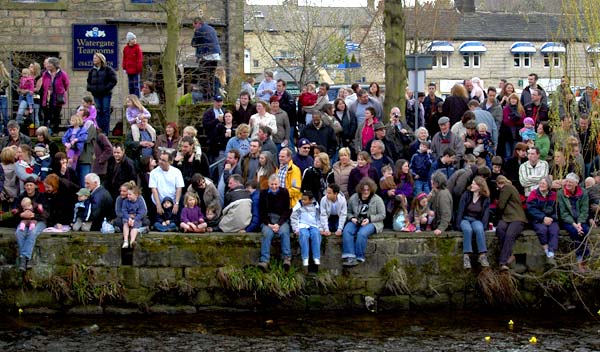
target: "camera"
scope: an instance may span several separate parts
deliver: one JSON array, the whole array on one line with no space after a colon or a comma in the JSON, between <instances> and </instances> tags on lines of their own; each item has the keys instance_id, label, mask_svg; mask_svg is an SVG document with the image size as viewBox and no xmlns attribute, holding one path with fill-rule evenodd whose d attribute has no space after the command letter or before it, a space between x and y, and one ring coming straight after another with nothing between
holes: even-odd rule
<instances>
[{"instance_id":1,"label":"camera","mask_svg":"<svg viewBox=\"0 0 600 352\"><path fill-rule=\"evenodd\" d=\"M400 115L397 113L393 113L392 116L398 118Z\"/></svg>"}]
</instances>

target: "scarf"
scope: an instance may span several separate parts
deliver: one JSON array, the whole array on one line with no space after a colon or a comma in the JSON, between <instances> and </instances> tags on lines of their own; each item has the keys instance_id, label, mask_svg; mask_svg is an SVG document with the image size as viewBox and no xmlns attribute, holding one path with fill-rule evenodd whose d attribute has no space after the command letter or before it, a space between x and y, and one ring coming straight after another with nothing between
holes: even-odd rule
<instances>
[{"instance_id":1,"label":"scarf","mask_svg":"<svg viewBox=\"0 0 600 352\"><path fill-rule=\"evenodd\" d=\"M366 177L368 176L368 172L370 168L370 165L368 164L364 165L366 166L361 167L357 165L358 166L356 166L360 173L362 177Z\"/></svg>"}]
</instances>

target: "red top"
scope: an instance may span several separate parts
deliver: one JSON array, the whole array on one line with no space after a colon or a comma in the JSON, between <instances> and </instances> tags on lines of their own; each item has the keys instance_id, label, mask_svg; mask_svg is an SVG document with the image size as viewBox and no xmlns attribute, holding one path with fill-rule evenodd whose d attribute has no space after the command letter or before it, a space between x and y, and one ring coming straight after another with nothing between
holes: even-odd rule
<instances>
[{"instance_id":1,"label":"red top","mask_svg":"<svg viewBox=\"0 0 600 352\"><path fill-rule=\"evenodd\" d=\"M123 57L122 68L129 74L139 74L142 72L143 62L143 56L141 48L138 43L132 46L126 45L123 50Z\"/></svg>"}]
</instances>

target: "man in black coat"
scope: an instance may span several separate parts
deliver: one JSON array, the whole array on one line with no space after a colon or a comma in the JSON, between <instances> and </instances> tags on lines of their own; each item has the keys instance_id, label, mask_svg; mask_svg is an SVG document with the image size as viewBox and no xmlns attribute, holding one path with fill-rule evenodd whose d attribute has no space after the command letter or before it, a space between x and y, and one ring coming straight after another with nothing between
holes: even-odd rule
<instances>
[{"instance_id":1,"label":"man in black coat","mask_svg":"<svg viewBox=\"0 0 600 352\"><path fill-rule=\"evenodd\" d=\"M122 143L116 143L113 147L113 155L108 159L106 179L104 185L112 197L115 198L119 196L119 189L122 184L129 181L137 181L137 174L135 169L133 160L125 155L125 149Z\"/></svg>"},{"instance_id":2,"label":"man in black coat","mask_svg":"<svg viewBox=\"0 0 600 352\"><path fill-rule=\"evenodd\" d=\"M279 97L280 109L286 112L288 116L291 130L293 135L297 125L296 104L296 100L291 94L287 92L286 87L286 83L283 79L278 79L276 86L276 91L274 95ZM289 137L291 141L293 138Z\"/></svg>"},{"instance_id":3,"label":"man in black coat","mask_svg":"<svg viewBox=\"0 0 600 352\"><path fill-rule=\"evenodd\" d=\"M312 144L321 145L325 147L329 155L335 155L337 148L337 140L334 132L332 128L324 124L322 121L321 113L315 111L312 115L312 120L310 124L306 125L300 134L300 138L305 138L309 140Z\"/></svg>"},{"instance_id":4,"label":"man in black coat","mask_svg":"<svg viewBox=\"0 0 600 352\"><path fill-rule=\"evenodd\" d=\"M101 186L99 175L92 173L85 176L85 186L91 193L90 201L91 205L91 220L92 222L91 231L100 231L104 219L109 220L115 218L115 204L113 199L109 192L105 188Z\"/></svg>"}]
</instances>

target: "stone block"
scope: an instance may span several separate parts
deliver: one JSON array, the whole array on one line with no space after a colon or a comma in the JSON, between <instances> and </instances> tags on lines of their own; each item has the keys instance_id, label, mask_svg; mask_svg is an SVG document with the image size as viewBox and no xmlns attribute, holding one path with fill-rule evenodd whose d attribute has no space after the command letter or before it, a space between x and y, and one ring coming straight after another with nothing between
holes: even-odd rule
<instances>
[{"instance_id":1,"label":"stone block","mask_svg":"<svg viewBox=\"0 0 600 352\"><path fill-rule=\"evenodd\" d=\"M194 314L197 312L195 306L183 305L179 306L159 305L154 305L147 308L147 312L153 314Z\"/></svg>"},{"instance_id":2,"label":"stone block","mask_svg":"<svg viewBox=\"0 0 600 352\"><path fill-rule=\"evenodd\" d=\"M98 315L103 314L104 310L101 306L93 306L83 305L81 306L77 306L70 308L67 312L67 314L76 315Z\"/></svg>"},{"instance_id":3,"label":"stone block","mask_svg":"<svg viewBox=\"0 0 600 352\"><path fill-rule=\"evenodd\" d=\"M0 268L0 287L4 288L15 287L20 287L22 283L22 275L14 265L2 265Z\"/></svg>"},{"instance_id":4,"label":"stone block","mask_svg":"<svg viewBox=\"0 0 600 352\"><path fill-rule=\"evenodd\" d=\"M410 296L406 295L400 295L396 296L383 296L379 298L378 303L378 310L383 311L391 311L404 310L408 310L410 306Z\"/></svg>"},{"instance_id":5,"label":"stone block","mask_svg":"<svg viewBox=\"0 0 600 352\"><path fill-rule=\"evenodd\" d=\"M106 314L119 315L125 315L140 314L144 313L138 308L129 308L113 306L108 306L104 308L104 313Z\"/></svg>"},{"instance_id":6,"label":"stone block","mask_svg":"<svg viewBox=\"0 0 600 352\"><path fill-rule=\"evenodd\" d=\"M138 288L136 289L126 289L124 296L124 302L129 304L133 304L142 306L149 305L154 295L154 290L146 288Z\"/></svg>"},{"instance_id":7,"label":"stone block","mask_svg":"<svg viewBox=\"0 0 600 352\"><path fill-rule=\"evenodd\" d=\"M196 288L206 288L210 286L212 280L215 276L215 269L211 268L195 267L184 268L183 276L190 284Z\"/></svg>"},{"instance_id":8,"label":"stone block","mask_svg":"<svg viewBox=\"0 0 600 352\"><path fill-rule=\"evenodd\" d=\"M140 269L136 267L128 266L123 266L118 268L118 276L120 280L123 284L125 288L138 288L140 285L140 272L139 274Z\"/></svg>"},{"instance_id":9,"label":"stone block","mask_svg":"<svg viewBox=\"0 0 600 352\"><path fill-rule=\"evenodd\" d=\"M369 292L375 293L376 292L380 292L383 288L385 283L383 277L371 277L373 278L368 278L365 282L366 291Z\"/></svg>"},{"instance_id":10,"label":"stone block","mask_svg":"<svg viewBox=\"0 0 600 352\"><path fill-rule=\"evenodd\" d=\"M440 293L442 294L437 294L433 296L411 295L410 298L410 310L417 309L437 309L447 307L450 303L450 299L448 295L444 293Z\"/></svg>"},{"instance_id":11,"label":"stone block","mask_svg":"<svg viewBox=\"0 0 600 352\"><path fill-rule=\"evenodd\" d=\"M306 297L306 305L307 309L312 310L335 310L344 309L347 305L347 296L340 294L335 294L333 295L310 295Z\"/></svg>"},{"instance_id":12,"label":"stone block","mask_svg":"<svg viewBox=\"0 0 600 352\"><path fill-rule=\"evenodd\" d=\"M143 267L169 267L169 254L167 251L159 252L150 251L145 248L143 242L142 245L135 249L133 255L133 265Z\"/></svg>"},{"instance_id":13,"label":"stone block","mask_svg":"<svg viewBox=\"0 0 600 352\"><path fill-rule=\"evenodd\" d=\"M158 275L157 268L140 268L139 271L139 282L140 286L148 288L154 288L158 279Z\"/></svg>"},{"instance_id":14,"label":"stone block","mask_svg":"<svg viewBox=\"0 0 600 352\"><path fill-rule=\"evenodd\" d=\"M166 280L170 282L174 282L180 279L181 279L183 274L181 269L179 268L157 268L158 281L161 281Z\"/></svg>"},{"instance_id":15,"label":"stone block","mask_svg":"<svg viewBox=\"0 0 600 352\"><path fill-rule=\"evenodd\" d=\"M18 290L15 295L15 305L24 309L28 307L39 307L58 308L59 304L54 297L50 291L34 290Z\"/></svg>"},{"instance_id":16,"label":"stone block","mask_svg":"<svg viewBox=\"0 0 600 352\"><path fill-rule=\"evenodd\" d=\"M397 253L407 255L414 255L422 253L425 251L424 241L416 239L405 239L399 241Z\"/></svg>"},{"instance_id":17,"label":"stone block","mask_svg":"<svg viewBox=\"0 0 600 352\"><path fill-rule=\"evenodd\" d=\"M197 293L195 298L193 301L194 304L202 306L209 306L213 304L212 296L211 295L209 291L205 289L200 289Z\"/></svg>"},{"instance_id":18,"label":"stone block","mask_svg":"<svg viewBox=\"0 0 600 352\"><path fill-rule=\"evenodd\" d=\"M201 263L197 254L187 248L177 247L169 247L170 265L172 267L192 267L200 265Z\"/></svg>"}]
</instances>

